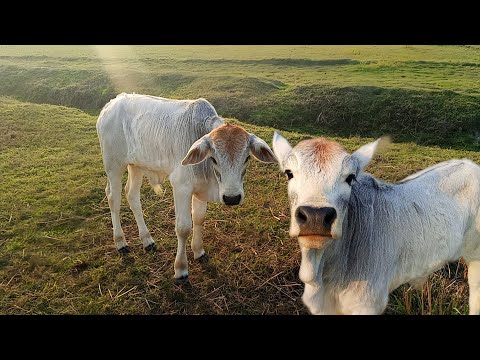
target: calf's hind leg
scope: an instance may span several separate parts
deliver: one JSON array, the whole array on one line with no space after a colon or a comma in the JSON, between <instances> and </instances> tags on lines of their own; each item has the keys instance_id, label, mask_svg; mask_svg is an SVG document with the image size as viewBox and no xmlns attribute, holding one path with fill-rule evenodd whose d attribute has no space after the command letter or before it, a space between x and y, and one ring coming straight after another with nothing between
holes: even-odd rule
<instances>
[{"instance_id":1,"label":"calf's hind leg","mask_svg":"<svg viewBox=\"0 0 480 360\"><path fill-rule=\"evenodd\" d=\"M143 178L143 174L142 170L137 167L132 165L128 165L128 179L125 188L125 193L131 209L134 215L137 225L140 239L142 240L143 246L146 251L155 250L155 244L152 238L150 233L147 228L144 220L143 213L140 200L140 190L142 183Z\"/></svg>"}]
</instances>

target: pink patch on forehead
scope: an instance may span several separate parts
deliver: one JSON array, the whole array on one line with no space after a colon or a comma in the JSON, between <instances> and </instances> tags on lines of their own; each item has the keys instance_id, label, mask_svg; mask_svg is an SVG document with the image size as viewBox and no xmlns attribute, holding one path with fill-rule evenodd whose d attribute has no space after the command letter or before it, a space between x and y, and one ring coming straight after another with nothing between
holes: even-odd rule
<instances>
[{"instance_id":1,"label":"pink patch on forehead","mask_svg":"<svg viewBox=\"0 0 480 360\"><path fill-rule=\"evenodd\" d=\"M249 135L247 131L241 127L236 125L230 124L226 124L219 127L212 131L210 137L214 143L217 148L221 151L225 151L232 162L239 152L244 150L248 143Z\"/></svg>"},{"instance_id":2,"label":"pink patch on forehead","mask_svg":"<svg viewBox=\"0 0 480 360\"><path fill-rule=\"evenodd\" d=\"M333 141L321 137L313 139L305 140L299 143L296 147L303 154L312 156L316 163L322 168L324 167L336 157L346 152L344 148L339 144Z\"/></svg>"}]
</instances>

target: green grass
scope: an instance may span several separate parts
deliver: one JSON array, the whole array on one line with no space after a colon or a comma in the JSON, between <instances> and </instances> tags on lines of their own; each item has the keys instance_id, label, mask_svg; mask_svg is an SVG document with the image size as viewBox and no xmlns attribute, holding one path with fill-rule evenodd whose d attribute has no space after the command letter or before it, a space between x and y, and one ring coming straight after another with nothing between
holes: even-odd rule
<instances>
[{"instance_id":1,"label":"green grass","mask_svg":"<svg viewBox=\"0 0 480 360\"><path fill-rule=\"evenodd\" d=\"M289 213L285 179L275 166L251 161L245 182L246 200L243 206L232 208L209 203L205 228L205 246L212 260L204 267L194 262L189 248L191 287L178 287L172 281L176 245L172 192L167 182L163 196L156 196L145 182L141 193L146 222L159 248L155 254L145 254L138 236L134 217L123 198L121 215L125 233L133 251L129 258L118 257L113 244L109 210L104 191L106 181L95 129L96 116L103 105L120 91L134 91L175 98L205 97L212 102L220 114L252 131L270 143L275 128L294 143L315 135L328 135L352 150L377 136L391 134L394 141L390 148L373 161L367 170L383 180L394 182L418 170L442 160L465 157L480 162L478 123L480 116L479 80L480 74L479 47L440 46L343 46L331 47L309 46L140 46L136 47L0 46L0 181L2 188L0 199L0 313L57 314L307 314L300 298L304 287L298 278L300 256L297 243L288 238ZM459 261L433 274L422 292L402 286L391 294L387 314L466 314L468 302L465 266Z\"/></svg>"}]
</instances>

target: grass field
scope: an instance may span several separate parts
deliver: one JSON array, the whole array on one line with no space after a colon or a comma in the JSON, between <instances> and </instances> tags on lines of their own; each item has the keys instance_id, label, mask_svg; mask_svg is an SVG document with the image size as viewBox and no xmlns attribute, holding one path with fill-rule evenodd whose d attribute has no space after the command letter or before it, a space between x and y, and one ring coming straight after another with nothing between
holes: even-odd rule
<instances>
[{"instance_id":1,"label":"grass field","mask_svg":"<svg viewBox=\"0 0 480 360\"><path fill-rule=\"evenodd\" d=\"M124 230L133 251L130 257L118 257L113 244L109 211L104 192L106 182L95 127L96 118L102 106L120 91L143 93L175 98L206 97L228 121L238 122L270 143L275 128L294 143L318 134L333 137L350 151L377 136L390 134L394 143L366 169L385 181L396 181L417 170L446 159L465 157L480 162L480 48L472 46L162 46L117 47L71 46L0 46L0 181L2 188L0 199L0 314L307 314L300 298L304 287L298 278L300 255L297 243L288 238L289 214L285 179L276 166L250 161L245 183L246 199L243 206L232 208L209 203L205 228L205 247L211 258L208 265L196 264L189 248L190 286L177 286L172 282L176 242L171 188L167 184L165 194L159 197L145 183L141 193L145 219L159 249L155 254L145 254L138 238L135 220L124 198L121 213ZM459 261L432 275L422 292L402 287L391 293L387 314L468 314L468 289L465 266Z\"/></svg>"}]
</instances>

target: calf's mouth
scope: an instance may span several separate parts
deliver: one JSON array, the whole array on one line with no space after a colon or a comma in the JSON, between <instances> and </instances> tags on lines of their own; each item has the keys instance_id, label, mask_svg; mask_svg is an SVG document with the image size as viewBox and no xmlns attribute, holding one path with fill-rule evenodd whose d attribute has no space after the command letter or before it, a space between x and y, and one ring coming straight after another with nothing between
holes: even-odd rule
<instances>
[{"instance_id":1,"label":"calf's mouth","mask_svg":"<svg viewBox=\"0 0 480 360\"><path fill-rule=\"evenodd\" d=\"M329 245L333 239L334 238L330 235L332 234L328 235L312 234L304 235L299 234L298 237L299 244L303 247L307 248L318 249L322 249Z\"/></svg>"}]
</instances>

